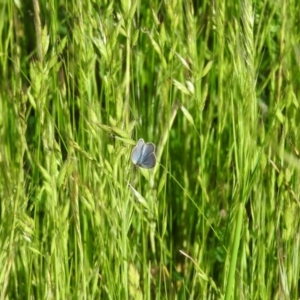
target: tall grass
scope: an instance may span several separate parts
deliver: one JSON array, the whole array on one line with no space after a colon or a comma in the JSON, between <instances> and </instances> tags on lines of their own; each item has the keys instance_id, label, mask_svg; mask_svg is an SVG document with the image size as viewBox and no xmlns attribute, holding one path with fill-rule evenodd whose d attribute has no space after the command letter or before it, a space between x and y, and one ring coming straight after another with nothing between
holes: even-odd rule
<instances>
[{"instance_id":1,"label":"tall grass","mask_svg":"<svg viewBox=\"0 0 300 300\"><path fill-rule=\"evenodd\" d=\"M34 1L30 2L7 1L1 4L0 32L1 36L0 53L1 86L0 91L0 213L0 299L299 299L300 188L299 135L300 37L298 27L300 12L298 1L181 1L177 0L145 2L136 0L108 1ZM153 170L135 169L130 160L131 150L139 138L156 143L157 164Z\"/></svg>"}]
</instances>

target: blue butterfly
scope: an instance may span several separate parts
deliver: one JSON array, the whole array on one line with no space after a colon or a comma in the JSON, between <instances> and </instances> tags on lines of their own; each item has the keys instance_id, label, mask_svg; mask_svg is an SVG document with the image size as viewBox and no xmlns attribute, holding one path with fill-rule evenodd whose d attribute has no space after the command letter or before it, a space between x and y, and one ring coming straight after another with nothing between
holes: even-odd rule
<instances>
[{"instance_id":1,"label":"blue butterfly","mask_svg":"<svg viewBox=\"0 0 300 300\"><path fill-rule=\"evenodd\" d=\"M131 159L133 163L137 166L147 169L153 168L155 166L156 162L155 149L155 145L152 143L145 143L143 139L139 139L138 143L137 144L133 149L131 155Z\"/></svg>"}]
</instances>

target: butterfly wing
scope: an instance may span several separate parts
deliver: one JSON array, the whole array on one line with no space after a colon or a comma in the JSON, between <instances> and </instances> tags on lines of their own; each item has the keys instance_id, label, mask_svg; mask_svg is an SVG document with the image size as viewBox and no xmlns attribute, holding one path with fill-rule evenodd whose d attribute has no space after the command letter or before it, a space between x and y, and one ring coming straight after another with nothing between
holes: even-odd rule
<instances>
[{"instance_id":1,"label":"butterfly wing","mask_svg":"<svg viewBox=\"0 0 300 300\"><path fill-rule=\"evenodd\" d=\"M155 149L155 147L153 143L146 143L143 147L142 152L142 156L140 162L141 167L148 169L152 168L155 166L156 162L156 157L154 153Z\"/></svg>"},{"instance_id":2,"label":"butterfly wing","mask_svg":"<svg viewBox=\"0 0 300 300\"><path fill-rule=\"evenodd\" d=\"M149 169L154 167L156 163L156 157L154 153L155 152L151 152L148 156L141 161L140 166L144 168Z\"/></svg>"},{"instance_id":3,"label":"butterfly wing","mask_svg":"<svg viewBox=\"0 0 300 300\"><path fill-rule=\"evenodd\" d=\"M142 154L142 156L146 158L150 153L155 152L155 145L152 143L146 143L143 148L142 151L143 149Z\"/></svg>"},{"instance_id":4,"label":"butterfly wing","mask_svg":"<svg viewBox=\"0 0 300 300\"><path fill-rule=\"evenodd\" d=\"M139 139L138 143L137 144L133 149L131 155L131 159L134 165L135 164L139 164L142 156L143 145L144 147L145 143L143 139Z\"/></svg>"}]
</instances>

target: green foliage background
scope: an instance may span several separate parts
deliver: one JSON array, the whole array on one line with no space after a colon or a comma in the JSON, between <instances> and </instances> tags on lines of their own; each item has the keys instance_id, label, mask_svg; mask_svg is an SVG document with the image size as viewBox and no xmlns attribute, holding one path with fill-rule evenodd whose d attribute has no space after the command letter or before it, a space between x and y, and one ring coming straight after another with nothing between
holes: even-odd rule
<instances>
[{"instance_id":1,"label":"green foliage background","mask_svg":"<svg viewBox=\"0 0 300 300\"><path fill-rule=\"evenodd\" d=\"M299 211L300 169L299 156L300 36L299 27L300 5L297 0L213 1L170 0L149 2L132 0L110 1L43 1L2 1L0 5L0 173L0 299L299 299L300 264L299 260L300 224ZM153 170L134 169L130 157L131 152L139 137L156 144L157 165Z\"/></svg>"}]
</instances>

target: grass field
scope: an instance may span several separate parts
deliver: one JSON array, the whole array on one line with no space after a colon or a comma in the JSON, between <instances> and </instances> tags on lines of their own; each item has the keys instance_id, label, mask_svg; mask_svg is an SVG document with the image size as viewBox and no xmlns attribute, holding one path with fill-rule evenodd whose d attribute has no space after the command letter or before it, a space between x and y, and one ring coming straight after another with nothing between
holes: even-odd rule
<instances>
[{"instance_id":1,"label":"grass field","mask_svg":"<svg viewBox=\"0 0 300 300\"><path fill-rule=\"evenodd\" d=\"M300 128L300 3L296 0L193 1L189 0L143 1L132 0L110 1L56 1L35 0L31 1L2 1L0 24L0 244L0 299L292 299L300 299ZM155 144L157 161L154 169L135 168L131 161L131 151L140 138Z\"/></svg>"}]
</instances>

